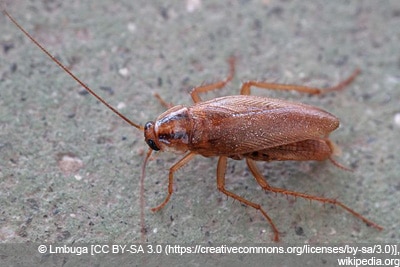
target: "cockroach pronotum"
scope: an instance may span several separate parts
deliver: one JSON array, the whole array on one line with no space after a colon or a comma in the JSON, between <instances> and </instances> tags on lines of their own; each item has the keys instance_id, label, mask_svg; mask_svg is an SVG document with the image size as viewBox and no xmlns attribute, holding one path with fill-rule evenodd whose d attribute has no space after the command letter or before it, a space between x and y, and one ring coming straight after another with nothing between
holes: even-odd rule
<instances>
[{"instance_id":1,"label":"cockroach pronotum","mask_svg":"<svg viewBox=\"0 0 400 267\"><path fill-rule=\"evenodd\" d=\"M147 122L143 127L131 121L100 97L80 80L58 60L54 57L25 30L21 27L9 13L4 9L3 14L9 18L27 37L58 65L91 94L120 117L135 128L144 132L145 141L149 148L143 164L141 183L141 217L142 231L144 226L143 211L143 182L146 163L153 151L170 151L186 154L169 169L169 176L168 193L164 201L151 211L157 211L163 208L168 202L173 192L173 185L174 173L189 162L194 156L199 155L206 157L218 157L217 174L217 187L219 191L236 200L261 212L273 230L273 241L279 241L279 232L274 222L260 205L235 194L225 188L225 174L228 157L235 160L244 159L257 182L264 190L339 206L367 224L379 230L383 228L342 203L334 199L315 196L270 186L261 173L256 165L256 161L304 161L313 160L320 161L329 160L337 167L347 169L333 159L335 145L329 138L329 134L339 126L339 119L328 112L313 106L277 99L250 95L250 88L254 87L263 89L284 90L293 90L304 93L317 94L340 90L353 81L360 71L356 70L352 75L335 86L330 88L324 89L295 85L287 85L254 81L243 82L239 95L221 97L206 101L202 101L199 94L224 87L233 77L235 69L234 57L229 58L230 71L226 79L215 83L195 87L190 93L195 105L189 106L171 106L154 121ZM159 100L165 105L169 106L159 96Z\"/></svg>"}]
</instances>

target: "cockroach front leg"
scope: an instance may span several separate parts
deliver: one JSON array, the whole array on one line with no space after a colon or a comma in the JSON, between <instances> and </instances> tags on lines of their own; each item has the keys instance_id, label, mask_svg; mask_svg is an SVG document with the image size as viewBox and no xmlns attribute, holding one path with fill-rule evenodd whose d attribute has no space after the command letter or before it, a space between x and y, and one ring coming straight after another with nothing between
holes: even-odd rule
<instances>
[{"instance_id":1,"label":"cockroach front leg","mask_svg":"<svg viewBox=\"0 0 400 267\"><path fill-rule=\"evenodd\" d=\"M163 202L159 205L158 206L151 209L154 212L158 211L164 207L168 202L173 192L173 176L174 172L175 172L189 162L196 154L192 152L190 152L181 159L170 168L169 173L169 177L168 192L167 196Z\"/></svg>"},{"instance_id":2,"label":"cockroach front leg","mask_svg":"<svg viewBox=\"0 0 400 267\"><path fill-rule=\"evenodd\" d=\"M295 197L299 197L303 198L324 203L329 203L333 205L338 206L342 208L355 216L363 221L369 226L371 226L379 230L383 230L383 227L369 220L363 216L347 206L340 202L335 199L326 198L315 196L310 195L303 193L288 190L274 187L270 186L262 175L257 167L255 162L247 157L246 160L247 165L255 178L257 182L264 190L273 192L287 195L291 195Z\"/></svg>"},{"instance_id":3,"label":"cockroach front leg","mask_svg":"<svg viewBox=\"0 0 400 267\"><path fill-rule=\"evenodd\" d=\"M153 93L153 96L159 101L161 105L165 107L167 109L169 109L173 107L174 105L171 103L166 102L158 93Z\"/></svg>"},{"instance_id":4,"label":"cockroach front leg","mask_svg":"<svg viewBox=\"0 0 400 267\"><path fill-rule=\"evenodd\" d=\"M250 206L255 209L260 211L267 220L269 223L274 233L274 241L279 241L279 233L277 228L272 220L268 215L262 208L260 205L249 201L248 200L233 193L225 189L225 176L227 161L227 157L223 156L222 155L219 159L217 167L217 187L219 191L220 191L229 197L233 198L246 205Z\"/></svg>"}]
</instances>

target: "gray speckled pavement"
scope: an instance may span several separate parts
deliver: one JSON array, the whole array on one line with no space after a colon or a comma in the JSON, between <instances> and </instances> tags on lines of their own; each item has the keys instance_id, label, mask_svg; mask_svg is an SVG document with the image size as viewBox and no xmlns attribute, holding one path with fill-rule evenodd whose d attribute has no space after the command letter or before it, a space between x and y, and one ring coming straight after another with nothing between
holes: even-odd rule
<instances>
[{"instance_id":1,"label":"gray speckled pavement","mask_svg":"<svg viewBox=\"0 0 400 267\"><path fill-rule=\"evenodd\" d=\"M342 171L329 163L304 162L260 163L262 171L272 185L311 194L337 198L386 229L380 233L339 208L263 193L241 161L228 161L227 187L238 194L261 204L278 225L283 243L354 242L398 242L400 215L397 202L400 196L399 123L400 75L399 39L400 5L398 1L224 1L204 1L200 7L190 13L184 1L166 4L162 1L73 1L30 2L16 1L7 8L24 27L86 83L135 122L142 124L157 117L164 109L152 95L155 91L170 103L191 105L188 92L192 86L224 78L228 70L226 59L233 53L238 59L236 76L226 89L206 94L206 98L239 93L240 81L254 79L325 87L337 83L359 66L363 73L343 92L315 97L300 94L253 90L255 94L296 100L324 108L341 119L341 127L330 136L343 150L338 160L355 172ZM141 166L147 146L143 141L143 134L125 123L90 96L45 56L4 17L0 16L0 151L0 241L5 242L136 242L140 241L139 182ZM271 242L272 231L260 213L227 198L217 190L215 174L217 160L198 157L176 174L175 192L167 206L157 214L148 210L164 200L167 188L168 169L180 156L165 153L156 156L147 166L145 186L147 239L152 242L207 242L218 243Z\"/></svg>"}]
</instances>

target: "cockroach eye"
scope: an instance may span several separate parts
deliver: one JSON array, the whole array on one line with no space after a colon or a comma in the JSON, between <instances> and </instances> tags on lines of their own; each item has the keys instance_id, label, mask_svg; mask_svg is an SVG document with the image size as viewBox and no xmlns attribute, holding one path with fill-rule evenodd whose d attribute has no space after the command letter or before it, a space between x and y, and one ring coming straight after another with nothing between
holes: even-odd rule
<instances>
[{"instance_id":1,"label":"cockroach eye","mask_svg":"<svg viewBox=\"0 0 400 267\"><path fill-rule=\"evenodd\" d=\"M148 139L147 142L148 146L152 149L156 151L159 151L160 150L152 139Z\"/></svg>"}]
</instances>

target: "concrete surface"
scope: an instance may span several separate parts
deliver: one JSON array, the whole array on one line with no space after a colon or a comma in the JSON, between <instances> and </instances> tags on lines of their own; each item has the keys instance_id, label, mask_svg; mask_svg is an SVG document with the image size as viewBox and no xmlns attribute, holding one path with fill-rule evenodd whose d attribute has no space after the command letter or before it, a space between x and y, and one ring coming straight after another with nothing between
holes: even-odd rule
<instances>
[{"instance_id":1,"label":"concrete surface","mask_svg":"<svg viewBox=\"0 0 400 267\"><path fill-rule=\"evenodd\" d=\"M142 124L157 117L165 110L151 94L156 92L173 104L192 104L188 92L192 86L224 78L228 69L226 60L232 53L238 57L236 78L226 89L206 94L206 98L238 93L241 81L254 79L325 87L337 83L359 66L363 74L343 92L316 97L297 94L254 90L254 94L292 99L321 107L341 118L341 127L330 136L343 149L338 161L353 168L354 172L343 171L328 163L305 162L259 163L260 167L272 185L311 194L337 198L386 229L380 232L371 228L341 209L293 198L263 193L241 161L230 161L227 173L227 184L229 189L249 199L260 203L274 220L281 232L282 243L355 242L398 242L400 215L397 202L400 196L399 124L400 74L399 40L400 36L400 1L276 1L270 0L206 1L189 13L187 3L192 1L175 1L167 4L162 1L72 1L29 2L15 1L8 5L8 11L48 49L86 83L135 122ZM0 237L1 242L140 242L139 187L140 168L147 148L141 132L129 126L90 96L45 56L5 17L1 15L0 100L0 204L1 208ZM168 169L180 156L163 153L150 162L146 169L146 212L147 239L151 242L241 243L248 242L271 242L272 230L260 213L227 198L217 190L215 175L217 160L198 157L176 174L175 192L167 206L157 214L148 210L163 201L166 194Z\"/></svg>"}]
</instances>

